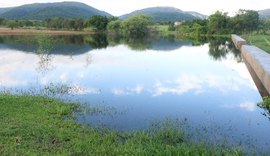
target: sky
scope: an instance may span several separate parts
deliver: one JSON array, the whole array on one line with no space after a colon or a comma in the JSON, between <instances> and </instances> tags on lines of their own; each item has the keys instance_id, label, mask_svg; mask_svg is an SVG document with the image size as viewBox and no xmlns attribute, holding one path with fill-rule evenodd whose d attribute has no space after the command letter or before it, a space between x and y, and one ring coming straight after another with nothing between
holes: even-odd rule
<instances>
[{"instance_id":1,"label":"sky","mask_svg":"<svg viewBox=\"0 0 270 156\"><path fill-rule=\"evenodd\" d=\"M195 11L206 15L210 15L218 10L226 12L230 15L234 15L239 9L244 9L261 10L265 9L270 8L269 0L221 0L164 0L72 0L75 1L81 2L101 10L105 11L115 16L119 16L139 9L148 8L146 7L165 6L174 7L186 11ZM22 0L8 0L4 1L0 0L0 8L5 7L19 6L20 5L34 3L42 3L53 2L70 1L68 0L26 0L28 1Z\"/></svg>"}]
</instances>

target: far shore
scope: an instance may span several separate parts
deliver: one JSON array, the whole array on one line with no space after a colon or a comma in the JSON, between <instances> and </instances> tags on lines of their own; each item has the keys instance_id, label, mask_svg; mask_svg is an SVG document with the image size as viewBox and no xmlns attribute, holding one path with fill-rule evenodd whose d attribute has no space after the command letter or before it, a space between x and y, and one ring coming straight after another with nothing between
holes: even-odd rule
<instances>
[{"instance_id":1,"label":"far shore","mask_svg":"<svg viewBox=\"0 0 270 156\"><path fill-rule=\"evenodd\" d=\"M34 29L26 29L18 28L11 30L13 29L7 28L0 28L0 35L36 35L40 34L55 35L79 35L88 34L92 34L95 32L85 31L79 31L63 30L51 30L45 29L40 30Z\"/></svg>"}]
</instances>

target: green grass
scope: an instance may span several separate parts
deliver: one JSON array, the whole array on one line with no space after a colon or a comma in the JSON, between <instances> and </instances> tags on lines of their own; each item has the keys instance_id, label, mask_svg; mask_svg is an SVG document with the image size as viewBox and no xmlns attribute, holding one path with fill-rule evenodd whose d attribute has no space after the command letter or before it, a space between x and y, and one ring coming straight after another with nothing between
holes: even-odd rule
<instances>
[{"instance_id":1,"label":"green grass","mask_svg":"<svg viewBox=\"0 0 270 156\"><path fill-rule=\"evenodd\" d=\"M170 25L156 25L152 26L152 29L155 30L162 36L176 35L178 33L175 31L170 31L168 30L169 26Z\"/></svg>"},{"instance_id":2,"label":"green grass","mask_svg":"<svg viewBox=\"0 0 270 156\"><path fill-rule=\"evenodd\" d=\"M223 146L218 147L214 146L208 146L203 143L193 143L184 139L184 131L170 122L165 122L159 127L150 131L126 132L117 132L105 129L98 129L78 124L74 120L74 112L79 109L77 104L64 103L58 100L45 98L37 96L20 95L0 94L0 124L0 156L11 155L141 155L216 155L243 155L242 151L238 149L228 149Z\"/></svg>"},{"instance_id":3,"label":"green grass","mask_svg":"<svg viewBox=\"0 0 270 156\"><path fill-rule=\"evenodd\" d=\"M242 37L247 40L248 44L253 45L254 45L269 53L270 53L270 35L260 35L254 34L251 34L247 35L243 35Z\"/></svg>"}]
</instances>

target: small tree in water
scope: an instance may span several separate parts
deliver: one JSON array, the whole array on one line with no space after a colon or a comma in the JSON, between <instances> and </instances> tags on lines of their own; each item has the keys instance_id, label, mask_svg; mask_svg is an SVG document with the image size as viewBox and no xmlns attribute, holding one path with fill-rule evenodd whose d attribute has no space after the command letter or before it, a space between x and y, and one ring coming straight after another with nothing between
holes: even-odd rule
<instances>
[{"instance_id":1,"label":"small tree in water","mask_svg":"<svg viewBox=\"0 0 270 156\"><path fill-rule=\"evenodd\" d=\"M142 37L147 35L150 31L150 30L149 26L152 25L152 18L148 16L140 14L138 15L136 15L132 16L125 20L121 22L121 27L123 31L124 35L132 37Z\"/></svg>"}]
</instances>

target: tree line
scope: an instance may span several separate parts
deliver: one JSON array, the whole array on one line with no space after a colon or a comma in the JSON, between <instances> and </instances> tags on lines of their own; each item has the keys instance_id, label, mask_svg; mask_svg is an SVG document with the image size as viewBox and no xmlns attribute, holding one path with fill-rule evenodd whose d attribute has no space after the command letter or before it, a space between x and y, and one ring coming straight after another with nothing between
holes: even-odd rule
<instances>
[{"instance_id":1,"label":"tree line","mask_svg":"<svg viewBox=\"0 0 270 156\"><path fill-rule=\"evenodd\" d=\"M270 29L270 20L268 19L260 19L257 11L249 10L239 10L237 14L236 15L232 17L228 16L228 13L218 11L208 17L208 19L202 20L196 20L184 22L178 26L176 26L176 31L181 35L187 35L195 37L202 35L222 35L235 33L238 34L245 34L253 32L264 34L266 34Z\"/></svg>"},{"instance_id":2,"label":"tree line","mask_svg":"<svg viewBox=\"0 0 270 156\"><path fill-rule=\"evenodd\" d=\"M107 32L111 33L125 36L138 37L144 36L148 34L153 31L151 25L156 24L151 17L145 15L139 14L141 15L135 15L123 20L119 19L116 17L110 17L95 15L88 19L82 19L78 18L72 19L59 18L47 19L42 21L34 20L8 20L0 18L0 26L8 27L12 29L17 28L29 27L42 28L57 30L76 30L74 31L88 30L100 32ZM177 25L173 21L165 23L168 27L168 31L176 31L177 35L197 37L203 35L221 35L234 33L241 34L249 33L255 31L258 33L265 33L269 32L270 26L270 20L261 20L257 11L249 10L240 10L236 15L232 17L228 16L228 13L218 11L211 15L206 19L202 20L198 19L190 21L181 22Z\"/></svg>"},{"instance_id":3,"label":"tree line","mask_svg":"<svg viewBox=\"0 0 270 156\"><path fill-rule=\"evenodd\" d=\"M106 30L107 25L111 20L115 20L115 17L108 17L95 15L88 19L76 18L72 19L62 18L57 18L42 20L43 21L37 20L8 20L1 18L0 19L0 26L4 26L12 29L17 28L32 28L30 27L39 28L45 28L59 30L76 30L80 31L87 28L91 28L98 31L105 30Z\"/></svg>"}]
</instances>

